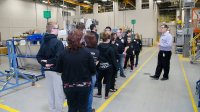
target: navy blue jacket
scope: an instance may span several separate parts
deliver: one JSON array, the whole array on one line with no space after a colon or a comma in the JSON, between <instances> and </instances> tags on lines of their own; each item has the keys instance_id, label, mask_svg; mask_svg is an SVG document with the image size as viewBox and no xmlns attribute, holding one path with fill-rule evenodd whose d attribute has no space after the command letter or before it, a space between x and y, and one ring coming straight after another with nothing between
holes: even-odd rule
<instances>
[{"instance_id":1,"label":"navy blue jacket","mask_svg":"<svg viewBox=\"0 0 200 112\"><path fill-rule=\"evenodd\" d=\"M56 35L52 34L45 34L44 38L42 39L44 39L38 52L36 57L38 62L39 62L44 68L46 64L53 64L52 68L51 66L50 69L44 69L47 71L56 71L56 67L55 69L56 65L57 59L61 53L62 51L63 53L64 48L63 43L59 40L58 40ZM47 63L41 62L41 60L47 60Z\"/></svg>"}]
</instances>

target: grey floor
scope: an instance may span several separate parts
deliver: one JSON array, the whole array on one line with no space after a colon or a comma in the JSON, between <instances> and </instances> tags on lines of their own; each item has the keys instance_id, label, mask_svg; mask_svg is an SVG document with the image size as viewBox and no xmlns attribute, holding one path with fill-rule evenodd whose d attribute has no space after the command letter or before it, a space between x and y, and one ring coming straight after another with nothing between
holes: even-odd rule
<instances>
[{"instance_id":1,"label":"grey floor","mask_svg":"<svg viewBox=\"0 0 200 112\"><path fill-rule=\"evenodd\" d=\"M178 55L173 53L171 60L171 64L170 77L168 81L153 80L148 76L154 74L157 62L157 53L158 49L155 47L147 47L149 48L144 48L140 55L139 66L135 68L133 72L130 72L130 69L125 70L127 78L118 77L116 83L117 87L121 89L115 95L111 95L110 99L106 100L103 98L94 98L93 106L99 112L161 112L194 112L186 84L183 73L181 67L180 62L183 63L192 92L195 100L195 104L197 105L198 97L195 93L195 83L200 77L199 75L200 71L200 64L191 64L187 61L183 60L179 61ZM21 112L48 112L48 108L47 93L45 86L45 81L44 79L37 82L35 87L30 85L32 84L27 84L17 88L0 93L0 104L8 106ZM8 69L5 57L0 57L1 61L0 70ZM1 109L0 105L0 112L8 112ZM65 112L67 112L67 105L65 108ZM97 91L95 89L94 95ZM155 55L152 54L156 51ZM151 59L151 54L153 56Z\"/></svg>"}]
</instances>

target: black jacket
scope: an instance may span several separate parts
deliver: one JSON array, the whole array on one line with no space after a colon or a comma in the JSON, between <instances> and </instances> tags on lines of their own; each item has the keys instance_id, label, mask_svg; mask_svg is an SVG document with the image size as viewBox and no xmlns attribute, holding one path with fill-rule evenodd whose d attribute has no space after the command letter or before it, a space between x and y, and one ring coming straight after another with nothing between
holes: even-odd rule
<instances>
[{"instance_id":1,"label":"black jacket","mask_svg":"<svg viewBox=\"0 0 200 112\"><path fill-rule=\"evenodd\" d=\"M119 54L118 56L119 52L118 54L118 49L116 44L112 44L111 42L111 47L112 47L115 53L115 56L118 61L119 58Z\"/></svg>"},{"instance_id":2,"label":"black jacket","mask_svg":"<svg viewBox=\"0 0 200 112\"><path fill-rule=\"evenodd\" d=\"M136 51L140 51L142 48L142 43L140 39L134 39L132 43L133 43L134 50Z\"/></svg>"},{"instance_id":3,"label":"black jacket","mask_svg":"<svg viewBox=\"0 0 200 112\"><path fill-rule=\"evenodd\" d=\"M45 37L44 35L43 41L39 50L36 57L38 62L39 62L44 68L46 64L53 64L53 66L49 69L44 69L47 71L56 71L55 65L56 66L57 59L59 56L62 51L63 53L64 48L63 43L59 40L58 40L56 35L52 34L45 34ZM47 60L47 63L41 62L41 60Z\"/></svg>"},{"instance_id":4,"label":"black jacket","mask_svg":"<svg viewBox=\"0 0 200 112\"><path fill-rule=\"evenodd\" d=\"M128 43L127 45L128 47L126 51L126 54L129 55L135 55L133 54L134 48L133 43Z\"/></svg>"},{"instance_id":5,"label":"black jacket","mask_svg":"<svg viewBox=\"0 0 200 112\"><path fill-rule=\"evenodd\" d=\"M98 47L100 54L99 59L100 58L101 58L102 55L101 54L104 54L102 53L107 52L108 53L108 57L105 57L108 61L111 66L112 64L113 69L116 69L117 71L117 63L114 50L112 46L108 43L101 43L101 45L100 43Z\"/></svg>"},{"instance_id":6,"label":"black jacket","mask_svg":"<svg viewBox=\"0 0 200 112\"><path fill-rule=\"evenodd\" d=\"M86 46L86 47L88 51L88 53L89 51L92 56L94 60L95 65L97 61L98 61L99 55L99 50L97 48L93 48L89 47Z\"/></svg>"},{"instance_id":7,"label":"black jacket","mask_svg":"<svg viewBox=\"0 0 200 112\"><path fill-rule=\"evenodd\" d=\"M94 60L92 56L89 51L85 48L80 48L79 50L75 51L70 51L68 48L59 56L57 64L57 72L63 73L62 74L62 79L63 83L67 83L71 84L78 83L87 82L91 81L91 76L95 74L96 72L96 65L94 64Z\"/></svg>"},{"instance_id":8,"label":"black jacket","mask_svg":"<svg viewBox=\"0 0 200 112\"><path fill-rule=\"evenodd\" d=\"M126 44L124 39L122 38L120 39L118 38L115 43L115 45L117 45L119 55L120 53L121 55L124 51Z\"/></svg>"}]
</instances>

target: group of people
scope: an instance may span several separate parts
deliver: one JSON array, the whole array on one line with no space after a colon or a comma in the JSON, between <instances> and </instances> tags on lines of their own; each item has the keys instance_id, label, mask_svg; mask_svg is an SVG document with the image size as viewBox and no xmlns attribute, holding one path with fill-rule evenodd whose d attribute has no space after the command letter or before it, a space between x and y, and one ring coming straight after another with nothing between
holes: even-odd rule
<instances>
[{"instance_id":1,"label":"group of people","mask_svg":"<svg viewBox=\"0 0 200 112\"><path fill-rule=\"evenodd\" d=\"M56 22L48 22L46 28L46 33L44 36L43 41L37 55L37 59L44 69L45 73L49 97L50 112L62 112L64 100L67 99L68 107L69 107L68 112L91 112L96 111L92 107L93 94L93 90L96 84L98 91L94 96L95 97L102 98L102 83L106 84L105 85L105 99L109 99L109 92L113 92L117 91L115 84L117 76L117 72L119 71L121 77L126 77L124 71L129 65L132 71L138 64L139 54L142 49L142 43L137 33L133 39L131 36L131 31L128 30L124 36L121 28L116 32L112 32L111 27L106 27L103 33L102 42L99 43L98 40L100 40L99 36L96 31L96 27L93 23L90 27L91 31L84 32L85 28L84 24L80 23L75 27L77 28L69 33L67 38L68 46L63 46L63 43L59 40L57 38L59 26ZM134 57L136 57L136 61L134 64ZM128 63L130 59L130 66Z\"/></svg>"}]
</instances>

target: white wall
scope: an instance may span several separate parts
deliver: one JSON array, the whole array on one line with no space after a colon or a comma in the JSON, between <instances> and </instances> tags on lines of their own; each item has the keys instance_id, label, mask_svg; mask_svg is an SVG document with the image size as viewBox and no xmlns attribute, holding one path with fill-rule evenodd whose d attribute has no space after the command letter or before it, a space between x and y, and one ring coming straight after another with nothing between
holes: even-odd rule
<instances>
[{"instance_id":1,"label":"white wall","mask_svg":"<svg viewBox=\"0 0 200 112\"><path fill-rule=\"evenodd\" d=\"M143 35L143 38L156 38L157 34L157 10L155 7L153 10L153 2L154 1L150 0L150 9L141 9L141 2L136 1L139 3L135 3L137 4L137 8L136 10L122 11L116 11L115 14L113 13L115 12L109 12L93 14L79 15L77 15L69 17L71 24L75 17L77 19L75 20L82 18L95 19L99 21L99 25L97 26L98 32L102 32L106 26L110 26L113 28L114 28L114 24L116 28L127 26L130 28L132 28L131 20L134 19L136 19L136 24L134 28L135 29L135 33L139 33ZM115 15L115 24L114 22L114 15Z\"/></svg>"},{"instance_id":2,"label":"white wall","mask_svg":"<svg viewBox=\"0 0 200 112\"><path fill-rule=\"evenodd\" d=\"M31 1L33 0L0 0L0 29L2 40L6 40L14 36L17 36L22 33L28 31L32 29L38 29L43 32L45 31L45 28L47 20L43 18L43 11L46 10L47 10L47 6L39 3L35 3ZM53 17L48 21L54 21L58 22L61 28L63 27L62 10L61 8L51 7L48 9L52 11L51 16Z\"/></svg>"}]
</instances>

